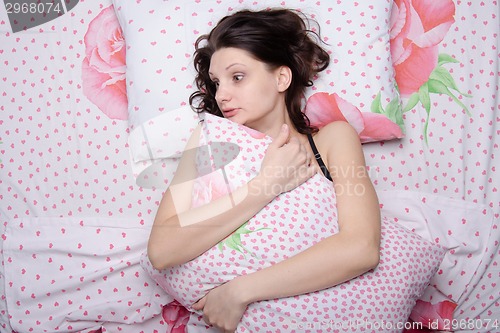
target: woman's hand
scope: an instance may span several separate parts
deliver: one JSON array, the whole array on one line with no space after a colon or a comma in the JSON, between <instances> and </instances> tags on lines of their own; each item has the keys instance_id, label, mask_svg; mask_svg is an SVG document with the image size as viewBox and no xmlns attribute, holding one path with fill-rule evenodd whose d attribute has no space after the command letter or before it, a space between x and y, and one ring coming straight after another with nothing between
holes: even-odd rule
<instances>
[{"instance_id":1,"label":"woman's hand","mask_svg":"<svg viewBox=\"0 0 500 333\"><path fill-rule=\"evenodd\" d=\"M220 286L213 289L205 296L193 305L193 310L203 310L203 317L205 322L209 325L211 325L225 333L233 333L236 329L247 307L248 303L242 300L242 293L239 292L234 282L237 278L236 279L228 282Z\"/></svg>"},{"instance_id":2,"label":"woman's hand","mask_svg":"<svg viewBox=\"0 0 500 333\"><path fill-rule=\"evenodd\" d=\"M283 125L281 131L269 146L267 150L261 166L261 169L257 177L263 186L266 193L275 196L291 190L304 182L316 173L312 160L312 157L305 146L301 144L298 138L294 137L290 137L290 131L287 125Z\"/></svg>"}]
</instances>

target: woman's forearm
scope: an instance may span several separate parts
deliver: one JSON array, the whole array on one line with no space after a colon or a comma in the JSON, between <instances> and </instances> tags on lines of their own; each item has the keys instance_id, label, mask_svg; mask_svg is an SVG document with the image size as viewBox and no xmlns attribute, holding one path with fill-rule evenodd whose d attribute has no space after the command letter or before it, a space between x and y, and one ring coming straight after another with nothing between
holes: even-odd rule
<instances>
[{"instance_id":1,"label":"woman's forearm","mask_svg":"<svg viewBox=\"0 0 500 333\"><path fill-rule=\"evenodd\" d=\"M187 146L188 150L183 155L174 180L164 195L153 224L148 246L148 255L154 267L159 269L170 267L188 262L208 250L229 235L263 208L279 194L297 187L315 174L316 170L313 164L309 162L309 157L307 151L297 138L291 137L288 126L283 126L280 132L267 149L261 165L259 174L249 182L231 193L200 207L191 209L191 199L194 182L189 180L197 177L195 144L198 136L195 132Z\"/></svg>"},{"instance_id":2,"label":"woman's forearm","mask_svg":"<svg viewBox=\"0 0 500 333\"><path fill-rule=\"evenodd\" d=\"M148 255L154 267L158 269L162 269L185 263L200 255L215 245L230 234L253 216L276 196L265 189L265 185L260 178L256 177L246 184L238 188L231 193L220 198L206 205L185 211L165 219L160 213L156 218L151 233L148 246ZM167 205L175 205L176 188L172 188L165 198Z\"/></svg>"},{"instance_id":3,"label":"woman's forearm","mask_svg":"<svg viewBox=\"0 0 500 333\"><path fill-rule=\"evenodd\" d=\"M263 269L254 273L238 277L232 281L244 303L249 304L257 301L288 297L324 289L339 284L355 277L377 266L379 258L379 249L377 243L364 240L357 241L351 236L339 233L323 240L310 248L298 254L272 266Z\"/></svg>"},{"instance_id":4,"label":"woman's forearm","mask_svg":"<svg viewBox=\"0 0 500 333\"><path fill-rule=\"evenodd\" d=\"M337 201L339 228L339 232L320 241L309 248L283 261L254 273L239 277L233 280L237 288L241 291L244 302L252 302L292 296L312 292L331 287L356 277L377 266L379 261L380 247L380 211L377 197L375 191L367 177L356 183L364 185L365 191L363 195L337 195Z\"/></svg>"}]
</instances>

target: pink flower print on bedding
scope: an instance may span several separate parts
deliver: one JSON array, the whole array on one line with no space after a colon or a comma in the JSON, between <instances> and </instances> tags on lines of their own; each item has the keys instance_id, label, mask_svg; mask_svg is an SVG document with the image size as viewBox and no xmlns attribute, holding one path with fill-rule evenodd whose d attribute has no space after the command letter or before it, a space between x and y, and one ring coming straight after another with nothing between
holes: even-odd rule
<instances>
[{"instance_id":1,"label":"pink flower print on bedding","mask_svg":"<svg viewBox=\"0 0 500 333\"><path fill-rule=\"evenodd\" d=\"M125 52L125 43L120 26L115 14L113 6L109 6L101 11L90 23L87 31L84 37L85 51L85 57L82 64L82 83L84 95L104 113L110 118L124 120L128 119L128 103L126 91L125 75L126 69Z\"/></svg>"},{"instance_id":2,"label":"pink flower print on bedding","mask_svg":"<svg viewBox=\"0 0 500 333\"><path fill-rule=\"evenodd\" d=\"M184 307L174 300L174 301L168 304L163 307L162 316L168 326L166 333L186 333L186 326L189 320L190 312Z\"/></svg>"},{"instance_id":3,"label":"pink flower print on bedding","mask_svg":"<svg viewBox=\"0 0 500 333\"><path fill-rule=\"evenodd\" d=\"M454 21L455 7L452 0L417 0L413 1L407 0L396 0L391 19L391 54L395 68L396 78L401 96L407 97L416 91L429 79L430 75L438 63L438 47Z\"/></svg>"},{"instance_id":4,"label":"pink flower print on bedding","mask_svg":"<svg viewBox=\"0 0 500 333\"><path fill-rule=\"evenodd\" d=\"M395 71L395 77L399 91L404 103L403 112L407 112L419 104L424 107L428 115L424 128L424 136L427 142L427 133L432 105L431 94L444 94L449 96L470 116L469 108L455 95L459 93L463 98L472 96L460 91L452 75L452 71L444 67L449 64L460 62L450 55L439 52L439 46L455 21L455 3L451 0L395 0L391 13L390 23L391 55Z\"/></svg>"},{"instance_id":5,"label":"pink flower print on bedding","mask_svg":"<svg viewBox=\"0 0 500 333\"><path fill-rule=\"evenodd\" d=\"M433 330L445 331L451 329L450 324L453 320L453 315L454 311L457 306L457 303L451 301L445 300L434 304L430 302L419 300L418 299L415 306L413 309L410 317L413 321L418 322L423 324L423 326L429 328Z\"/></svg>"},{"instance_id":6,"label":"pink flower print on bedding","mask_svg":"<svg viewBox=\"0 0 500 333\"><path fill-rule=\"evenodd\" d=\"M367 142L384 140L388 133L394 137L402 137L403 133L400 126L388 119L386 115L370 112L362 112L352 104L345 100L335 93L331 94L324 92L320 92L312 95L307 101L305 112L313 126L320 128L334 121L346 121L354 127L358 134L362 142Z\"/></svg>"}]
</instances>

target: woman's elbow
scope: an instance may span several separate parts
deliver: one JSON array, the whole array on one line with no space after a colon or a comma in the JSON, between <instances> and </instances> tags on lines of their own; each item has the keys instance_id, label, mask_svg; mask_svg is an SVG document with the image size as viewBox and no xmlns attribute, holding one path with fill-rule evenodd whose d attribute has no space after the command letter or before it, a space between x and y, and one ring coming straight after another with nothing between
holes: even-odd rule
<instances>
[{"instance_id":1,"label":"woman's elbow","mask_svg":"<svg viewBox=\"0 0 500 333\"><path fill-rule=\"evenodd\" d=\"M150 247L148 247L148 248L147 254L149 261L154 269L158 270L162 270L168 267L167 263L164 261L162 257L157 254L155 250Z\"/></svg>"},{"instance_id":2,"label":"woman's elbow","mask_svg":"<svg viewBox=\"0 0 500 333\"><path fill-rule=\"evenodd\" d=\"M362 254L361 255L360 266L361 270L365 272L376 268L380 261L380 244L377 242L369 242L360 246L358 253Z\"/></svg>"},{"instance_id":3,"label":"woman's elbow","mask_svg":"<svg viewBox=\"0 0 500 333\"><path fill-rule=\"evenodd\" d=\"M380 260L381 236L380 227L370 232L367 231L362 239L364 239L360 243L361 248L360 249L361 253L364 253L364 261L367 270L371 270L376 268L379 264Z\"/></svg>"},{"instance_id":4,"label":"woman's elbow","mask_svg":"<svg viewBox=\"0 0 500 333\"><path fill-rule=\"evenodd\" d=\"M159 249L152 244L148 244L147 255L150 262L154 269L159 270L163 270L172 267L173 265L169 260L169 256L164 254L166 253L165 252Z\"/></svg>"},{"instance_id":5,"label":"woman's elbow","mask_svg":"<svg viewBox=\"0 0 500 333\"><path fill-rule=\"evenodd\" d=\"M376 268L379 264L380 260L380 249L377 247L372 247L370 251L370 253L367 257L367 263L366 261L367 266L367 270L371 270Z\"/></svg>"}]
</instances>

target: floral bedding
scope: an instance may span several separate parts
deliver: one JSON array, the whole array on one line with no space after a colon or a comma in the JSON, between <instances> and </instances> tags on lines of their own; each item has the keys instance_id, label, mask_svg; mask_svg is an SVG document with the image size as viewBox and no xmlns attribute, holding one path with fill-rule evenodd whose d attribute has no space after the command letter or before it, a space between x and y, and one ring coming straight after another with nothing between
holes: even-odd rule
<instances>
[{"instance_id":1,"label":"floral bedding","mask_svg":"<svg viewBox=\"0 0 500 333\"><path fill-rule=\"evenodd\" d=\"M98 293L98 289L82 267L102 267L103 271L114 269L107 259L111 246L117 259L128 256L127 245L137 251L145 248L147 234L166 183L156 184L172 176L159 167L156 171L160 178L142 184L136 176L145 168L134 169L137 164L154 165L156 161L136 160L131 152L134 135L129 122L130 90L138 86L138 81L130 82L123 62L129 49L118 21L109 8L115 1L65 1L66 12L39 25L14 33L5 6L0 9L0 276L0 332L50 331L71 332L161 332L169 330L170 307L171 297L160 291L140 266L140 255L131 256L126 268L107 275L117 288L132 287L127 272L133 270L134 287L154 296L148 311L134 323L117 314L132 309L143 309L142 298L120 299L121 293L105 292L115 296L117 311L91 311L76 320L66 317L68 306L55 307L55 298L44 296L46 316L37 317L35 309L42 303L21 290L19 283L47 292L48 284L36 286L36 274L68 277L58 267L71 257L80 260L73 270L83 278L74 294L58 283L50 284L51 295L64 293L77 309L88 302L85 291ZM390 29L391 56L402 105L397 116L405 131L405 137L398 140L364 144L364 149L371 177L379 193L388 192L385 208L392 202L402 210L398 214L413 214L416 202L440 202L428 224L439 227L439 244L445 246L463 225L471 228L464 235L469 246L460 248L466 255L459 261L442 261L459 270L460 279L447 279L445 289L434 280L414 309L413 318L435 324L437 315L444 319L438 329L480 333L500 331L495 319L500 317L498 288L500 191L497 161L500 147L498 125L498 48L499 6L498 2L442 0L398 0L391 2ZM98 224L109 235L102 245L88 226ZM39 259L48 258L43 273L28 264L36 253ZM359 101L340 92L339 97L363 111ZM135 238L122 235L124 226L140 229ZM423 234L414 232L436 243L436 227ZM75 236L65 243L58 238L63 229ZM34 249L32 239L47 237L43 247ZM443 210L442 202L452 198L454 209ZM339 106L339 99L331 93L328 103ZM395 200L402 193L410 194L411 200ZM49 256L58 260L59 265L47 265ZM162 78L162 82L175 83L172 77ZM140 93L149 98L152 92L144 89ZM87 252L76 252L80 242ZM389 100L380 103L385 112ZM173 159L166 158L161 161L168 165ZM42 227L49 231L36 236ZM56 239L61 251L55 252ZM154 109L155 114L163 114L161 109ZM445 217L458 216L453 222ZM49 318L61 318L60 324ZM32 254L21 249L33 248ZM10 250L17 256L6 256ZM180 306L176 311L185 314Z\"/></svg>"}]
</instances>

